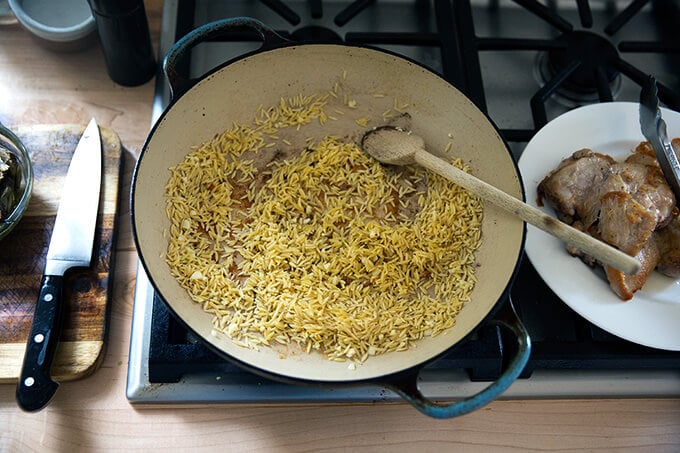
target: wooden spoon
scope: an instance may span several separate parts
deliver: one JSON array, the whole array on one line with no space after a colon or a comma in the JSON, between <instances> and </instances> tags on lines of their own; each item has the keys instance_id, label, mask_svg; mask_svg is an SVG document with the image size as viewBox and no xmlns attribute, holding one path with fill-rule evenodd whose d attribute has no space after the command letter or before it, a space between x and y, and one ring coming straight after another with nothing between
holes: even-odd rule
<instances>
[{"instance_id":1,"label":"wooden spoon","mask_svg":"<svg viewBox=\"0 0 680 453\"><path fill-rule=\"evenodd\" d=\"M480 197L517 216L523 220L576 247L605 264L620 270L627 274L635 274L640 270L641 264L637 259L564 223L485 182L465 172L425 150L423 139L413 133L391 126L383 126L367 132L362 138L361 145L364 151L382 163L394 165L407 165L416 163L446 178Z\"/></svg>"}]
</instances>

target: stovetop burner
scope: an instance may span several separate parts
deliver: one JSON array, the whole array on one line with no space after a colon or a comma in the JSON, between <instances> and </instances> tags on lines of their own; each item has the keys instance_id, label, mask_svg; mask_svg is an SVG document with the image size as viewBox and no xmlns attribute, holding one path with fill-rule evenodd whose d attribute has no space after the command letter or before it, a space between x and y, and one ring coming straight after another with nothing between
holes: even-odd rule
<instances>
[{"instance_id":1,"label":"stovetop burner","mask_svg":"<svg viewBox=\"0 0 680 453\"><path fill-rule=\"evenodd\" d=\"M221 18L245 15L260 19L286 37L301 41L362 43L398 52L431 68L461 90L492 119L518 159L526 142L550 119L576 105L613 99L637 101L640 81L650 72L660 81L660 100L673 109L680 110L680 37L678 4L672 0L628 1L602 0L542 3L530 0L472 0L280 1L276 0L215 2L204 0L165 0L160 55L178 39L198 25ZM533 341L532 356L522 376L503 397L649 396L680 395L680 353L653 349L626 342L590 324L561 302L544 283L528 260L524 258L510 296ZM134 403L201 402L369 402L396 399L396 395L379 388L309 388L276 383L250 374L216 356L174 319L150 285L140 265L135 301L128 378L128 398ZM473 337L422 372L420 386L434 399L449 400L471 395L497 377L508 355L503 336L497 328L483 326ZM184 69L195 78L212 68L258 46L254 37L235 36L233 40L205 43L194 50ZM157 78L154 121L168 104L168 89L163 76Z\"/></svg>"},{"instance_id":2,"label":"stovetop burner","mask_svg":"<svg viewBox=\"0 0 680 453\"><path fill-rule=\"evenodd\" d=\"M551 48L537 54L535 73L541 86L548 87L542 95L542 101L552 99L566 107L571 108L596 102L606 102L618 100L624 75L639 85L649 69L641 65L637 66L628 62L626 58L636 52L657 52L662 53L673 52L664 41L646 42L623 38L618 35L626 32L626 24L635 27L635 19L645 3L652 4L652 13L660 22L659 30L665 27L662 23L680 17L680 10L672 2L639 2L631 2L626 8L602 21L595 21L588 1L579 5L578 25L583 28L577 29L574 24L564 19L549 9L532 6L533 10L543 15L560 33L551 44ZM676 109L680 106L680 97L665 86L665 101L669 107ZM543 123L543 114L539 113L538 123ZM665 18L661 16L660 10L671 16Z\"/></svg>"},{"instance_id":3,"label":"stovetop burner","mask_svg":"<svg viewBox=\"0 0 680 453\"><path fill-rule=\"evenodd\" d=\"M574 31L560 36L554 41L564 48L553 49L544 53L539 53L536 61L538 78L542 86L557 78L564 81L553 92L553 99L567 107L571 108L600 101L611 101L617 99L621 89L622 74L616 69L616 63L619 57L616 48L613 43L599 35L588 31Z\"/></svg>"}]
</instances>

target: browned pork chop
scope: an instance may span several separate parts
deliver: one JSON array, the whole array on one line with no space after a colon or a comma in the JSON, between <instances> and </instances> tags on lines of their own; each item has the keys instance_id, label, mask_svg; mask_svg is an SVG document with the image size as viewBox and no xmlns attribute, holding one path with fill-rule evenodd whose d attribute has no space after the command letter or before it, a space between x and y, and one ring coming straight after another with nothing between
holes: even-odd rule
<instances>
[{"instance_id":1,"label":"browned pork chop","mask_svg":"<svg viewBox=\"0 0 680 453\"><path fill-rule=\"evenodd\" d=\"M615 161L609 156L593 152L589 149L582 149L574 153L568 158L562 160L558 167L549 174L538 186L539 206L541 202L541 198L545 198L549 204L553 206L561 220L571 224L576 218L580 218L583 214L578 212L583 208L583 204L592 187L601 184L607 174L611 166Z\"/></svg>"},{"instance_id":2,"label":"browned pork chop","mask_svg":"<svg viewBox=\"0 0 680 453\"><path fill-rule=\"evenodd\" d=\"M663 274L673 278L680 278L680 211L675 209L671 220L666 227L659 230L654 234L654 238L660 253L660 261L657 268Z\"/></svg>"},{"instance_id":3,"label":"browned pork chop","mask_svg":"<svg viewBox=\"0 0 680 453\"><path fill-rule=\"evenodd\" d=\"M655 230L668 222L675 203L675 198L658 166L632 161L619 163L609 156L582 149L562 161L556 170L552 172L539 184L538 194L554 207L561 219L570 224L579 219L584 231L590 231L593 226L597 226L601 239L633 256L640 252Z\"/></svg>"},{"instance_id":4,"label":"browned pork chop","mask_svg":"<svg viewBox=\"0 0 680 453\"><path fill-rule=\"evenodd\" d=\"M622 300L629 300L633 297L634 293L641 289L649 276L658 264L660 257L659 251L654 241L648 241L636 257L642 265L640 270L637 274L631 275L622 272L609 266L605 266L605 272L611 288Z\"/></svg>"},{"instance_id":5,"label":"browned pork chop","mask_svg":"<svg viewBox=\"0 0 680 453\"><path fill-rule=\"evenodd\" d=\"M563 160L538 186L539 205L543 199L555 209L560 219L585 232L618 248L641 261L643 270L633 276L624 274L612 268L605 269L611 287L620 298L627 300L633 297L633 293L641 288L649 275L655 267L667 275L680 277L680 222L675 198L663 175L651 147L648 142L642 142L624 162L617 162L612 157L585 149L579 150ZM596 260L568 246L569 253L578 256L589 265L597 265ZM674 139L674 145L680 144Z\"/></svg>"}]
</instances>

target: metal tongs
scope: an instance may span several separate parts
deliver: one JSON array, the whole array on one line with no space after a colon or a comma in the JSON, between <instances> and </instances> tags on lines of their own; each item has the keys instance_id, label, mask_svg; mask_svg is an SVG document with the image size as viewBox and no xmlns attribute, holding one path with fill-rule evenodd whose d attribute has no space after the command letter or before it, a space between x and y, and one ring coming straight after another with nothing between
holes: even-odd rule
<instances>
[{"instance_id":1,"label":"metal tongs","mask_svg":"<svg viewBox=\"0 0 680 453\"><path fill-rule=\"evenodd\" d=\"M659 103L656 80L653 76L649 76L647 80L643 83L640 98L640 105L639 109L641 130L644 136L651 144L664 175L676 198L680 202L680 164L667 135L667 129L666 124L662 118Z\"/></svg>"}]
</instances>

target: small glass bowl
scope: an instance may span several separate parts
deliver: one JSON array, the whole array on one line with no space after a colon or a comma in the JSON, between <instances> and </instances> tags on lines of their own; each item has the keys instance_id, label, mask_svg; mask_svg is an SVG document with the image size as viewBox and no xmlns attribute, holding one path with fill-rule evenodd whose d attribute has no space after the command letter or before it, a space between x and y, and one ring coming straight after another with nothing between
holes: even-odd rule
<instances>
[{"instance_id":1,"label":"small glass bowl","mask_svg":"<svg viewBox=\"0 0 680 453\"><path fill-rule=\"evenodd\" d=\"M33 169L28 152L24 145L21 141L15 134L0 123L0 150L10 153L15 157L18 164L18 168L15 176L18 180L18 189L10 189L10 191L15 192L15 196L11 196L5 193L5 185L0 181L0 197L5 197L0 203L7 203L9 206L7 214L0 213L0 240L7 236L17 224L24 214L28 206L32 191L33 183Z\"/></svg>"}]
</instances>

